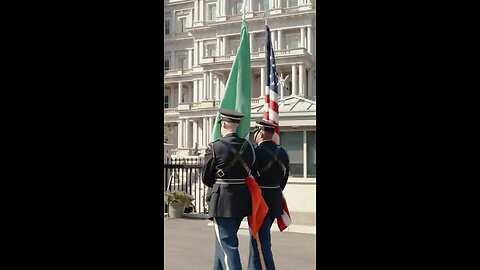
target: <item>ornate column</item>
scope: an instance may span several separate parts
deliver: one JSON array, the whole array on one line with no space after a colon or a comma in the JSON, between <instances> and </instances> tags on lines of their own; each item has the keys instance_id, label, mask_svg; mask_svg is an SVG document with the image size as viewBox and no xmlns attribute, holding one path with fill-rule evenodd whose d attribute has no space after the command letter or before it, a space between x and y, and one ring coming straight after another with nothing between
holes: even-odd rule
<instances>
[{"instance_id":1,"label":"ornate column","mask_svg":"<svg viewBox=\"0 0 480 270\"><path fill-rule=\"evenodd\" d=\"M261 80L260 93L260 97L264 97L266 84L266 73L265 68L263 65L260 70L261 72Z\"/></svg>"},{"instance_id":2,"label":"ornate column","mask_svg":"<svg viewBox=\"0 0 480 270\"><path fill-rule=\"evenodd\" d=\"M209 138L209 142L214 140L213 139L211 136L211 134L213 129L214 123L214 119L213 117L209 117L209 130L208 132L209 136L208 134Z\"/></svg>"},{"instance_id":3,"label":"ornate column","mask_svg":"<svg viewBox=\"0 0 480 270\"><path fill-rule=\"evenodd\" d=\"M203 75L203 83L202 96L202 100L207 100L207 94L206 96L207 90L207 72L204 72Z\"/></svg>"},{"instance_id":4,"label":"ornate column","mask_svg":"<svg viewBox=\"0 0 480 270\"><path fill-rule=\"evenodd\" d=\"M205 132L206 138L206 146L210 141L211 130L210 125L210 118L208 117L206 117L206 127L207 127Z\"/></svg>"},{"instance_id":5,"label":"ornate column","mask_svg":"<svg viewBox=\"0 0 480 270\"><path fill-rule=\"evenodd\" d=\"M272 45L274 50L277 50L276 35L276 31L273 31L272 29L271 34L271 39Z\"/></svg>"},{"instance_id":6,"label":"ornate column","mask_svg":"<svg viewBox=\"0 0 480 270\"><path fill-rule=\"evenodd\" d=\"M282 50L284 48L283 45L283 30L278 30L278 34L277 38L278 38L277 50Z\"/></svg>"},{"instance_id":7,"label":"ornate column","mask_svg":"<svg viewBox=\"0 0 480 270\"><path fill-rule=\"evenodd\" d=\"M177 127L178 143L178 148L184 147L183 146L183 119L179 119L178 125Z\"/></svg>"},{"instance_id":8,"label":"ornate column","mask_svg":"<svg viewBox=\"0 0 480 270\"><path fill-rule=\"evenodd\" d=\"M179 92L178 99L178 104L182 103L183 89L182 90L183 86L182 82L179 82L178 85L178 94Z\"/></svg>"},{"instance_id":9,"label":"ornate column","mask_svg":"<svg viewBox=\"0 0 480 270\"><path fill-rule=\"evenodd\" d=\"M215 79L216 80L215 95L215 100L221 101L220 96L220 79L218 75L217 75Z\"/></svg>"},{"instance_id":10,"label":"ornate column","mask_svg":"<svg viewBox=\"0 0 480 270\"><path fill-rule=\"evenodd\" d=\"M203 146L206 146L208 144L207 141L207 129L208 129L207 125L207 121L206 117L203 117L202 120L202 138Z\"/></svg>"},{"instance_id":11,"label":"ornate column","mask_svg":"<svg viewBox=\"0 0 480 270\"><path fill-rule=\"evenodd\" d=\"M301 34L300 41L300 46L301 48L305 48L306 47L305 44L305 27L302 26L300 29Z\"/></svg>"},{"instance_id":12,"label":"ornate column","mask_svg":"<svg viewBox=\"0 0 480 270\"><path fill-rule=\"evenodd\" d=\"M198 79L198 100L199 98L198 102L202 102L204 100L203 93L203 79Z\"/></svg>"},{"instance_id":13,"label":"ornate column","mask_svg":"<svg viewBox=\"0 0 480 270\"><path fill-rule=\"evenodd\" d=\"M216 53L216 56L220 56L221 49L220 46L221 48L220 41L220 37L217 37Z\"/></svg>"},{"instance_id":14,"label":"ornate column","mask_svg":"<svg viewBox=\"0 0 480 270\"><path fill-rule=\"evenodd\" d=\"M187 148L191 147L189 138L190 128L190 120L186 119L185 120L185 145Z\"/></svg>"},{"instance_id":15,"label":"ornate column","mask_svg":"<svg viewBox=\"0 0 480 270\"><path fill-rule=\"evenodd\" d=\"M210 100L213 100L213 74L210 70L208 77L209 77L208 92L208 96Z\"/></svg>"},{"instance_id":16,"label":"ornate column","mask_svg":"<svg viewBox=\"0 0 480 270\"><path fill-rule=\"evenodd\" d=\"M199 5L199 21L204 22L204 0L200 0Z\"/></svg>"},{"instance_id":17,"label":"ornate column","mask_svg":"<svg viewBox=\"0 0 480 270\"><path fill-rule=\"evenodd\" d=\"M198 80L194 79L193 82L193 102L199 102L198 99Z\"/></svg>"},{"instance_id":18,"label":"ornate column","mask_svg":"<svg viewBox=\"0 0 480 270\"><path fill-rule=\"evenodd\" d=\"M299 95L304 96L305 96L305 74L306 76L305 68L304 64L299 64Z\"/></svg>"},{"instance_id":19,"label":"ornate column","mask_svg":"<svg viewBox=\"0 0 480 270\"><path fill-rule=\"evenodd\" d=\"M292 66L292 80L291 78L292 86L292 95L297 95L297 81L298 83L297 74L297 65L295 64L293 65Z\"/></svg>"},{"instance_id":20,"label":"ornate column","mask_svg":"<svg viewBox=\"0 0 480 270\"><path fill-rule=\"evenodd\" d=\"M307 86L306 97L310 97L313 96L312 85L313 87L313 80L312 82L313 76L313 72L310 68L307 73Z\"/></svg>"},{"instance_id":21,"label":"ornate column","mask_svg":"<svg viewBox=\"0 0 480 270\"><path fill-rule=\"evenodd\" d=\"M198 123L196 119L195 119L191 122L193 122L192 133L192 147L195 147L195 144L198 143Z\"/></svg>"},{"instance_id":22,"label":"ornate column","mask_svg":"<svg viewBox=\"0 0 480 270\"><path fill-rule=\"evenodd\" d=\"M199 2L198 0L194 0L194 22L200 21L199 20Z\"/></svg>"},{"instance_id":23,"label":"ornate column","mask_svg":"<svg viewBox=\"0 0 480 270\"><path fill-rule=\"evenodd\" d=\"M172 50L171 53L170 65L170 69L172 70L176 68L175 61L175 56L174 58L175 53L176 52Z\"/></svg>"}]
</instances>

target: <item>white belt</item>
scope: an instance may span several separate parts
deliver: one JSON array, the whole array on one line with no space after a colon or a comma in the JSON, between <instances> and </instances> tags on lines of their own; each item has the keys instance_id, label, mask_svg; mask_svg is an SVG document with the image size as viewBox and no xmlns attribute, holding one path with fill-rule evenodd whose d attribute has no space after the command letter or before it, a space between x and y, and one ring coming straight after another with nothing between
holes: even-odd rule
<instances>
[{"instance_id":1,"label":"white belt","mask_svg":"<svg viewBox=\"0 0 480 270\"><path fill-rule=\"evenodd\" d=\"M217 178L214 180L216 180L215 184L227 185L234 184L245 184L245 179L221 179Z\"/></svg>"}]
</instances>

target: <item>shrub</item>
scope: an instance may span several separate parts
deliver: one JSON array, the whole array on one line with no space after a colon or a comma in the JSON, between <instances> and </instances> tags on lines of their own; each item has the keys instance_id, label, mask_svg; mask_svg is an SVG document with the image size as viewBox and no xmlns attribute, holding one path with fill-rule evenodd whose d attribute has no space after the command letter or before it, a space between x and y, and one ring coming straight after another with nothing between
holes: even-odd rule
<instances>
[{"instance_id":1,"label":"shrub","mask_svg":"<svg viewBox=\"0 0 480 270\"><path fill-rule=\"evenodd\" d=\"M165 191L164 194L164 202L168 205L169 205L173 202L177 202L181 203L185 207L191 203L194 199L194 197L182 191L175 191L169 192L171 191Z\"/></svg>"}]
</instances>

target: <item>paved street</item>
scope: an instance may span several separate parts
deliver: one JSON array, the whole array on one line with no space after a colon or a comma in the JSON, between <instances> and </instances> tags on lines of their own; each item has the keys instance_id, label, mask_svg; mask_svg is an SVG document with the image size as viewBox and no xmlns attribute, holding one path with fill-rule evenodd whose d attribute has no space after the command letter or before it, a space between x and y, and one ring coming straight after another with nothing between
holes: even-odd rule
<instances>
[{"instance_id":1,"label":"paved street","mask_svg":"<svg viewBox=\"0 0 480 270\"><path fill-rule=\"evenodd\" d=\"M214 230L212 226L208 226L209 220L187 219L164 219L165 228L164 233L164 270L185 270L189 269L202 270L209 270L213 269L214 240ZM282 270L299 269L306 270L315 269L316 261L315 255L316 249L316 235L285 232L276 232L272 231L272 250L274 257L277 270ZM240 246L239 247L242 264L243 269L247 269L248 259L249 232L245 229L241 229L238 234Z\"/></svg>"}]
</instances>

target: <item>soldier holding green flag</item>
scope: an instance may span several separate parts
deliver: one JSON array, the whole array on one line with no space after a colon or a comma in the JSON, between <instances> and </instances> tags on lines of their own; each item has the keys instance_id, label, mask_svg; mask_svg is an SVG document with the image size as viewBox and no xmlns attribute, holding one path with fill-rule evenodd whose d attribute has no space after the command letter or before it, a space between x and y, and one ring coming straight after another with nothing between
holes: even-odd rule
<instances>
[{"instance_id":1,"label":"soldier holding green flag","mask_svg":"<svg viewBox=\"0 0 480 270\"><path fill-rule=\"evenodd\" d=\"M237 112L230 110L220 110L221 116L220 121L222 138L216 140L208 145L205 156L205 163L203 167L203 183L212 188L211 198L209 204L209 218L213 220L215 229L215 249L214 270L224 269L237 270L242 270L238 248L238 243L237 232L244 217L252 214L252 203L249 190L245 182L245 178L251 173L255 159L255 153L253 147L249 141L239 137L236 133L240 120L244 116Z\"/></svg>"},{"instance_id":2,"label":"soldier holding green flag","mask_svg":"<svg viewBox=\"0 0 480 270\"><path fill-rule=\"evenodd\" d=\"M210 142L206 149L203 170L203 183L211 188L209 204L209 219L213 220L215 229L215 239L216 243L214 265L214 270L242 270L238 247L237 232L244 217L247 216L253 236L258 236L258 232L265 216L268 212L268 208L261 194L261 189L251 175L255 160L255 152L251 143L246 139L249 133L251 102L251 90L250 79L251 69L250 60L249 37L246 23L243 19L241 27L241 35L239 47L226 84L224 97L221 102L212 133L213 142Z\"/></svg>"}]
</instances>

